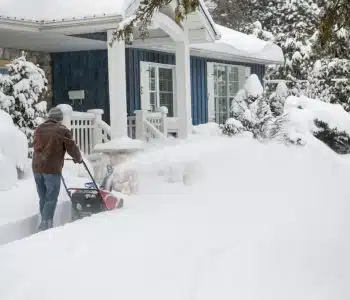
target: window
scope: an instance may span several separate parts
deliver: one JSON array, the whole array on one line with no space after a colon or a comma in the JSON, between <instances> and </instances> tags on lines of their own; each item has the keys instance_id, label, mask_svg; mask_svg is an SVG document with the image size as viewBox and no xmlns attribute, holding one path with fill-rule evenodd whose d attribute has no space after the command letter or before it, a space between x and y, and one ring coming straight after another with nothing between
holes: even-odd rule
<instances>
[{"instance_id":1,"label":"window","mask_svg":"<svg viewBox=\"0 0 350 300\"><path fill-rule=\"evenodd\" d=\"M223 125L231 115L231 105L234 98L238 91L243 87L245 80L250 74L250 68L241 66L230 65L224 64L208 63L208 106L209 120Z\"/></svg>"},{"instance_id":2,"label":"window","mask_svg":"<svg viewBox=\"0 0 350 300\"><path fill-rule=\"evenodd\" d=\"M175 114L174 101L175 96L174 93L174 81L175 66L171 65L164 65L145 62L141 62L141 68L140 72L141 82L141 109L153 111L157 111L159 107L163 106L167 107L168 111L168 116L172 118Z\"/></svg>"},{"instance_id":3,"label":"window","mask_svg":"<svg viewBox=\"0 0 350 300\"><path fill-rule=\"evenodd\" d=\"M8 70L7 67L0 67L0 74L4 75L8 74Z\"/></svg>"}]
</instances>

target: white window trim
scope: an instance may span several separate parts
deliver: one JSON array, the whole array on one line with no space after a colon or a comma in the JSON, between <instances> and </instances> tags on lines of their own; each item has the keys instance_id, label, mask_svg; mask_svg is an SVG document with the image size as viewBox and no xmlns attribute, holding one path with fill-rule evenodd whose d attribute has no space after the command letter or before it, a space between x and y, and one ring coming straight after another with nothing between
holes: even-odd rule
<instances>
[{"instance_id":1,"label":"white window trim","mask_svg":"<svg viewBox=\"0 0 350 300\"><path fill-rule=\"evenodd\" d=\"M142 78L142 72L143 68L147 68L148 71L150 67L151 67L171 69L173 72L173 110L174 116L175 118L178 114L177 108L176 85L176 65L170 64L165 64L145 61L141 61L140 64L140 75L141 103L141 109L145 110L143 109L149 110L144 107L146 106L150 107L150 93L149 86L147 86L149 83L149 78L145 79L146 78ZM159 82L157 79L156 83L157 101L157 106L159 103Z\"/></svg>"}]
</instances>

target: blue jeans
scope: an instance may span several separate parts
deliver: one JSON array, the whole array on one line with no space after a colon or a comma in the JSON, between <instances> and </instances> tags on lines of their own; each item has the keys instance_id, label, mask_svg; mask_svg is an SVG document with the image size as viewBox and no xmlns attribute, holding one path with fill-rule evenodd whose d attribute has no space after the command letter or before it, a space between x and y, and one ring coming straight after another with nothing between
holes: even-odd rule
<instances>
[{"instance_id":1,"label":"blue jeans","mask_svg":"<svg viewBox=\"0 0 350 300\"><path fill-rule=\"evenodd\" d=\"M60 191L61 179L61 173L51 174L35 173L34 176L39 197L40 201L39 204L42 221L47 221L53 219L57 204L58 196Z\"/></svg>"}]
</instances>

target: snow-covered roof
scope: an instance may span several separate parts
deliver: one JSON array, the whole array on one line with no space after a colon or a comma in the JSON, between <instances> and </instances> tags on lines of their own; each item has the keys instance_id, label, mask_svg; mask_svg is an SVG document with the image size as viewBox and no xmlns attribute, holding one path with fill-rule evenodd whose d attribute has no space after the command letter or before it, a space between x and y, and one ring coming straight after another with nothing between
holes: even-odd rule
<instances>
[{"instance_id":1,"label":"snow-covered roof","mask_svg":"<svg viewBox=\"0 0 350 300\"><path fill-rule=\"evenodd\" d=\"M263 62L280 64L284 63L284 58L282 50L280 47L273 43L264 41L252 35L248 35L234 30L220 25L215 25L221 34L221 38L213 43L208 43L192 44L190 48L207 51L224 53L228 55L231 55L236 58L248 59L248 60L252 59Z\"/></svg>"},{"instance_id":2,"label":"snow-covered roof","mask_svg":"<svg viewBox=\"0 0 350 300\"><path fill-rule=\"evenodd\" d=\"M96 16L117 15L122 16L127 8L133 1L131 0L54 0L32 0L28 1L22 0L1 0L0 13L1 18L5 18L41 22L47 22L55 20L89 18Z\"/></svg>"}]
</instances>

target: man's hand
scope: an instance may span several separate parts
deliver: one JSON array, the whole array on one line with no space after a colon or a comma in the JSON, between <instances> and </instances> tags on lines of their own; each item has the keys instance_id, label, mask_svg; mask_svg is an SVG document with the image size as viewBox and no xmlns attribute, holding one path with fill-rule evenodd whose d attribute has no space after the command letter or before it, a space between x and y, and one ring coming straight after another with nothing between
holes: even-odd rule
<instances>
[{"instance_id":1,"label":"man's hand","mask_svg":"<svg viewBox=\"0 0 350 300\"><path fill-rule=\"evenodd\" d=\"M74 163L82 164L83 162L83 158L81 157L77 160L74 159L74 161L73 159Z\"/></svg>"}]
</instances>

